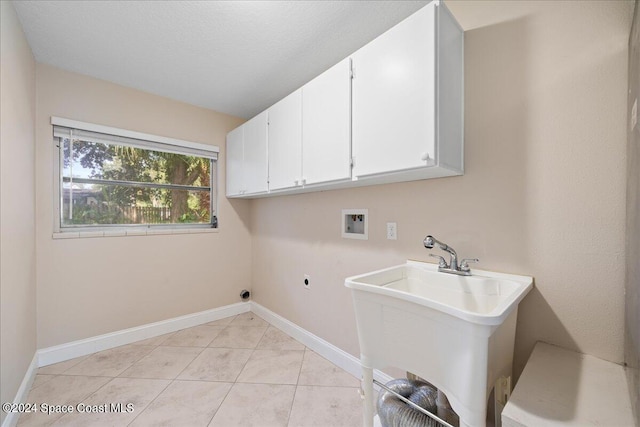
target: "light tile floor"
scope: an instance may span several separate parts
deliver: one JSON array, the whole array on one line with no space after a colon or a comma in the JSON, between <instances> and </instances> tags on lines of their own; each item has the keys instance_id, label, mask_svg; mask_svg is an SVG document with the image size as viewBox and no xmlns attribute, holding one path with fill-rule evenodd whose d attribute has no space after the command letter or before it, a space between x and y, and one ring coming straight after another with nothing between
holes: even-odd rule
<instances>
[{"instance_id":1,"label":"light tile floor","mask_svg":"<svg viewBox=\"0 0 640 427\"><path fill-rule=\"evenodd\" d=\"M18 426L183 426L187 427L210 426L319 426L333 427L362 425L362 401L359 395L359 380L339 368L254 314L246 313L217 321L52 365L39 369L28 398L28 402L51 405L72 405L74 413L27 413L20 417ZM110 411L110 404L122 404L122 412ZM91 412L77 412L81 407L90 408ZM127 404L131 404L132 411L127 411Z\"/></svg>"}]
</instances>

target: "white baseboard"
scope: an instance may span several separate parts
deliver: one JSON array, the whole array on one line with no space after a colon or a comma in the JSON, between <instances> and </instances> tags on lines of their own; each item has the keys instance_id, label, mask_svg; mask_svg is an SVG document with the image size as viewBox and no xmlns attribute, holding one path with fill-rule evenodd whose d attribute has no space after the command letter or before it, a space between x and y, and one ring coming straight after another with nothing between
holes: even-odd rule
<instances>
[{"instance_id":1,"label":"white baseboard","mask_svg":"<svg viewBox=\"0 0 640 427\"><path fill-rule=\"evenodd\" d=\"M250 302L241 302L217 308L144 325L97 336L60 345L42 349L37 352L39 366L41 367L127 344L206 323L250 311L251 307Z\"/></svg>"},{"instance_id":2,"label":"white baseboard","mask_svg":"<svg viewBox=\"0 0 640 427\"><path fill-rule=\"evenodd\" d=\"M251 300L251 311L270 323L290 336L299 341L312 350L346 371L360 379L362 375L360 360L354 356L346 352L323 339L315 335L259 304ZM394 378L378 370L374 370L374 378L382 383L386 383Z\"/></svg>"},{"instance_id":3,"label":"white baseboard","mask_svg":"<svg viewBox=\"0 0 640 427\"><path fill-rule=\"evenodd\" d=\"M38 368L38 352L36 351L22 381L14 399L13 403L23 403L27 401L28 395L36 375ZM1 427L12 427L16 425L20 414L18 413L8 413L3 422Z\"/></svg>"}]
</instances>

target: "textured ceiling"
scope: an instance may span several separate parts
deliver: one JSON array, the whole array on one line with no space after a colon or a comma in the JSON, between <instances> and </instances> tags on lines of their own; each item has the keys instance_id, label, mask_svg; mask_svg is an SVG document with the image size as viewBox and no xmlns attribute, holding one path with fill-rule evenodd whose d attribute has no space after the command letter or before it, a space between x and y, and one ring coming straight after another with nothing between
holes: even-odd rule
<instances>
[{"instance_id":1,"label":"textured ceiling","mask_svg":"<svg viewBox=\"0 0 640 427\"><path fill-rule=\"evenodd\" d=\"M14 4L33 52L37 61L156 94L248 119L263 110L425 5L429 1L34 1L15 0Z\"/></svg>"}]
</instances>

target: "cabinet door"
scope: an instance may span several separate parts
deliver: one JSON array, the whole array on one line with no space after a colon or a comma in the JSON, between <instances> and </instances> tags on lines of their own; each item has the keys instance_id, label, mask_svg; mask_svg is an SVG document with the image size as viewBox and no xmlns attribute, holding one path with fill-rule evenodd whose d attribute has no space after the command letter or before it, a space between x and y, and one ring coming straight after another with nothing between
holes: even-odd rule
<instances>
[{"instance_id":1,"label":"cabinet door","mask_svg":"<svg viewBox=\"0 0 640 427\"><path fill-rule=\"evenodd\" d=\"M268 109L268 148L269 170L269 189L273 190L293 187L301 185L302 143L301 90L299 89Z\"/></svg>"},{"instance_id":2,"label":"cabinet door","mask_svg":"<svg viewBox=\"0 0 640 427\"><path fill-rule=\"evenodd\" d=\"M267 192L268 188L267 130L267 111L261 113L244 124L244 162L243 166L244 172L244 187L245 193L252 193Z\"/></svg>"},{"instance_id":3,"label":"cabinet door","mask_svg":"<svg viewBox=\"0 0 640 427\"><path fill-rule=\"evenodd\" d=\"M353 131L352 138L354 162L353 173L355 177L414 168L433 163L435 156L435 11L433 2L357 51L352 57L354 71L353 88Z\"/></svg>"},{"instance_id":4,"label":"cabinet door","mask_svg":"<svg viewBox=\"0 0 640 427\"><path fill-rule=\"evenodd\" d=\"M243 143L244 127L240 126L227 134L226 141L226 192L227 196L235 196L240 195L244 187L243 168Z\"/></svg>"},{"instance_id":5,"label":"cabinet door","mask_svg":"<svg viewBox=\"0 0 640 427\"><path fill-rule=\"evenodd\" d=\"M331 68L307 84L302 89L302 124L303 150L302 175L306 184L349 179L351 175L350 159L351 155L350 119L351 93L350 59L347 58Z\"/></svg>"}]
</instances>

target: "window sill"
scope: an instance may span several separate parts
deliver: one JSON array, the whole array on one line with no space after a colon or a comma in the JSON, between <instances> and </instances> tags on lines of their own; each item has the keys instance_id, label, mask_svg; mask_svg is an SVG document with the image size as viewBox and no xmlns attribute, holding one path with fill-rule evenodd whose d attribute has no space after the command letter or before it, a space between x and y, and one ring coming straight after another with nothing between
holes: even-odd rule
<instances>
[{"instance_id":1,"label":"window sill","mask_svg":"<svg viewBox=\"0 0 640 427\"><path fill-rule=\"evenodd\" d=\"M163 235L194 234L219 233L219 228L190 228L188 229L156 229L116 230L88 231L73 232L71 231L59 232L55 232L51 235L53 239L72 239L85 238L108 237L146 236Z\"/></svg>"}]
</instances>

